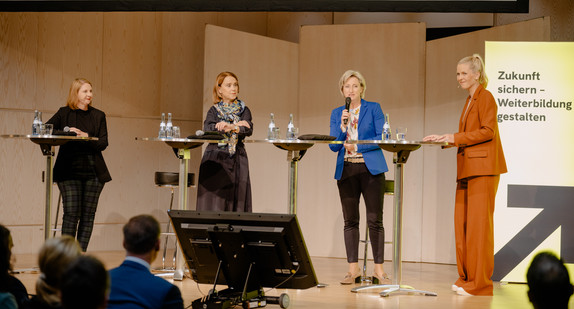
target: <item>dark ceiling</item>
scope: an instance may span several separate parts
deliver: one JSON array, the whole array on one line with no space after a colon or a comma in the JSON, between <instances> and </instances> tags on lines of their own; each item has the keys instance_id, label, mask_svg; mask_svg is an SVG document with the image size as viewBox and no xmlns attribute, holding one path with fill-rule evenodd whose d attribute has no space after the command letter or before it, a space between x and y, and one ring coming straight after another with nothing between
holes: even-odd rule
<instances>
[{"instance_id":1,"label":"dark ceiling","mask_svg":"<svg viewBox=\"0 0 574 309\"><path fill-rule=\"evenodd\" d=\"M0 11L25 11L29 12L72 11L96 11L100 12L111 11L238 11L251 12L255 11L308 12L468 12L509 13L528 13L528 0L483 0L479 1L457 0L444 1L426 0L294 0L39 0L0 0Z\"/></svg>"}]
</instances>

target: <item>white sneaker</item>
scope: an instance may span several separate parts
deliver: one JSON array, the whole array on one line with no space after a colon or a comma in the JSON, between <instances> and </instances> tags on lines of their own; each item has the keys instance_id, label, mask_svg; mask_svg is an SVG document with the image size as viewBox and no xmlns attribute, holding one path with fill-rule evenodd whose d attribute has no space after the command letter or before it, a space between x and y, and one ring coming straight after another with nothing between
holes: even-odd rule
<instances>
[{"instance_id":1,"label":"white sneaker","mask_svg":"<svg viewBox=\"0 0 574 309\"><path fill-rule=\"evenodd\" d=\"M473 295L467 292L461 287L460 286L457 290L457 294L459 295L466 296L471 296Z\"/></svg>"},{"instance_id":2,"label":"white sneaker","mask_svg":"<svg viewBox=\"0 0 574 309\"><path fill-rule=\"evenodd\" d=\"M453 292L457 292L457 291L459 287L457 285L453 284L452 286L451 284L451 289Z\"/></svg>"}]
</instances>

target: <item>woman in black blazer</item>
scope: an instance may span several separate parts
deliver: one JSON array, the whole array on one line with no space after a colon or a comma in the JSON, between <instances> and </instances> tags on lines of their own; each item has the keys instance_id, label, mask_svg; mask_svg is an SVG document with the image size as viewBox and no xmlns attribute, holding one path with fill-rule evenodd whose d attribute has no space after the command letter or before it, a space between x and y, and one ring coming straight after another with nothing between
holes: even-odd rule
<instances>
[{"instance_id":1,"label":"woman in black blazer","mask_svg":"<svg viewBox=\"0 0 574 309\"><path fill-rule=\"evenodd\" d=\"M97 137L98 141L70 141L60 147L54 168L54 181L58 184L63 200L63 212L62 235L70 235L78 240L83 251L87 250L92 231L99 197L105 183L110 181L111 177L104 160L102 153L108 146L108 139L106 119L105 113L91 106L93 97L91 82L85 79L79 78L73 81L69 93L66 106L60 108L56 114L46 122L53 124L55 132L68 132L83 137Z\"/></svg>"}]
</instances>

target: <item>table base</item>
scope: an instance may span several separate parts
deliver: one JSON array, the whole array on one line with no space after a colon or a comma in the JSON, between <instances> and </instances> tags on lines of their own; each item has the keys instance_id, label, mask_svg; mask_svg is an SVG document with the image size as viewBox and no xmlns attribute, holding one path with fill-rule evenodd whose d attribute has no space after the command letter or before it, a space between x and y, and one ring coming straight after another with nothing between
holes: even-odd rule
<instances>
[{"instance_id":1,"label":"table base","mask_svg":"<svg viewBox=\"0 0 574 309\"><path fill-rule=\"evenodd\" d=\"M385 297L389 296L392 293L398 293L413 294L411 293L421 294L425 296L437 296L437 293L433 292L414 289L413 287L406 285L364 285L366 286L355 287L351 291L356 293L360 291L372 289L384 289L379 294L380 296Z\"/></svg>"}]
</instances>

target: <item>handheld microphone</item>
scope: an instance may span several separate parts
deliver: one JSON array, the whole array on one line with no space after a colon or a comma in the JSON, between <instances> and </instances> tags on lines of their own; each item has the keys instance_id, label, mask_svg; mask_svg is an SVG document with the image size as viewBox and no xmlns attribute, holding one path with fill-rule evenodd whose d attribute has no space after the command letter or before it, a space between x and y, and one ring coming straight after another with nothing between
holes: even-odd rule
<instances>
[{"instance_id":1,"label":"handheld microphone","mask_svg":"<svg viewBox=\"0 0 574 309\"><path fill-rule=\"evenodd\" d=\"M346 97L345 100L345 109L348 111L350 107L351 102L351 98L350 97ZM348 121L348 119L344 119L344 125L347 125Z\"/></svg>"},{"instance_id":2,"label":"handheld microphone","mask_svg":"<svg viewBox=\"0 0 574 309\"><path fill-rule=\"evenodd\" d=\"M195 139L212 140L221 140L225 138L223 135L216 131L210 131L196 130L195 135L192 135L187 138L191 139Z\"/></svg>"}]
</instances>

